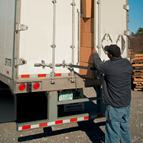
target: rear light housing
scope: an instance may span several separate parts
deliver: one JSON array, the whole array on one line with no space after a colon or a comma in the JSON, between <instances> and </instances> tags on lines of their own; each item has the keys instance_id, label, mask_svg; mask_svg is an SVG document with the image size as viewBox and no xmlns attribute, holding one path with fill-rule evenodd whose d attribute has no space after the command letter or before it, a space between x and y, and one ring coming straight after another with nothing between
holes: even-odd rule
<instances>
[{"instance_id":1,"label":"rear light housing","mask_svg":"<svg viewBox=\"0 0 143 143\"><path fill-rule=\"evenodd\" d=\"M19 85L19 90L21 91L25 90L26 86L23 82L22 84Z\"/></svg>"},{"instance_id":2,"label":"rear light housing","mask_svg":"<svg viewBox=\"0 0 143 143\"><path fill-rule=\"evenodd\" d=\"M42 83L38 81L39 82L33 82L31 88L31 92L33 92L40 91L42 87Z\"/></svg>"},{"instance_id":3,"label":"rear light housing","mask_svg":"<svg viewBox=\"0 0 143 143\"><path fill-rule=\"evenodd\" d=\"M29 82L25 83L19 83L17 84L17 88L16 92L18 93L22 93L33 92L40 91L42 88L42 82L36 82L30 83L32 82Z\"/></svg>"},{"instance_id":4,"label":"rear light housing","mask_svg":"<svg viewBox=\"0 0 143 143\"><path fill-rule=\"evenodd\" d=\"M40 85L39 83L35 83L34 82L33 87L35 90L39 89Z\"/></svg>"}]
</instances>

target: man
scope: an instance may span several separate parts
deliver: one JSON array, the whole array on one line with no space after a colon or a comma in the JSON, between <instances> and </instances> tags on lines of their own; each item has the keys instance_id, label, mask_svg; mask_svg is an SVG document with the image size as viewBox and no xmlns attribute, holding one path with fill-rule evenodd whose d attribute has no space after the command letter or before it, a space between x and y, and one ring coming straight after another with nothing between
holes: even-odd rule
<instances>
[{"instance_id":1,"label":"man","mask_svg":"<svg viewBox=\"0 0 143 143\"><path fill-rule=\"evenodd\" d=\"M105 143L118 143L120 138L121 143L131 143L131 140L130 133L128 125L129 125L130 108L131 96L131 76L133 71L132 67L130 63L127 59L123 59L121 56L120 48L116 45L109 45L111 46L107 46L104 48L110 60L105 62L102 62L100 58L95 49L93 49L93 55L95 66L100 72L104 73L104 77L103 86L102 96L103 102L107 104L105 116L106 116L106 120L105 139Z\"/></svg>"}]
</instances>

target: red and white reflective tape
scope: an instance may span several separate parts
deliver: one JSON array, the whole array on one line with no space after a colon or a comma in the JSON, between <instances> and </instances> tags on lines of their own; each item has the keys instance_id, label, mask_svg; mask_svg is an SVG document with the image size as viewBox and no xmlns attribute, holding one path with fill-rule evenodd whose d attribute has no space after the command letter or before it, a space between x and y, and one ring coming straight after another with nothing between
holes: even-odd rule
<instances>
[{"instance_id":1,"label":"red and white reflective tape","mask_svg":"<svg viewBox=\"0 0 143 143\"><path fill-rule=\"evenodd\" d=\"M105 115L103 114L96 114L98 115L87 116L75 118L68 119L55 121L51 122L47 122L35 124L29 125L19 126L18 124L18 131L21 131L30 129L34 129L42 127L54 126L55 125L69 123L73 122L84 121L97 118L102 117Z\"/></svg>"},{"instance_id":2,"label":"red and white reflective tape","mask_svg":"<svg viewBox=\"0 0 143 143\"><path fill-rule=\"evenodd\" d=\"M46 77L50 77L50 74L23 74L18 76L20 77L18 78L37 78ZM59 77L70 76L70 73L55 73L55 77Z\"/></svg>"}]
</instances>

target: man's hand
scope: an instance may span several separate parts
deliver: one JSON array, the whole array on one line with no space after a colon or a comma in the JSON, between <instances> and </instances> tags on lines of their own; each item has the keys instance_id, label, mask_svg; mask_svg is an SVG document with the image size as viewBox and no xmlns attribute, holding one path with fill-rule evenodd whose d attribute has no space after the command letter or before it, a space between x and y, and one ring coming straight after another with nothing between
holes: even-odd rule
<instances>
[{"instance_id":1,"label":"man's hand","mask_svg":"<svg viewBox=\"0 0 143 143\"><path fill-rule=\"evenodd\" d=\"M94 47L92 52L93 54L98 52L96 50Z\"/></svg>"}]
</instances>

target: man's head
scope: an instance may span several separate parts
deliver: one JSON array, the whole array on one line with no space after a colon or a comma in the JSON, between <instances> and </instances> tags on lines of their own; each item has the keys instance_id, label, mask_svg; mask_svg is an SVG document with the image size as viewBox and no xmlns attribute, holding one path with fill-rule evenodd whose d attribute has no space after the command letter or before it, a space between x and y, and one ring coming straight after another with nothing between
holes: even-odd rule
<instances>
[{"instance_id":1,"label":"man's head","mask_svg":"<svg viewBox=\"0 0 143 143\"><path fill-rule=\"evenodd\" d=\"M105 46L104 50L105 48L105 52L106 51L109 53L107 54L110 59L119 57L121 54L120 48L116 45L112 45L108 46Z\"/></svg>"}]
</instances>

